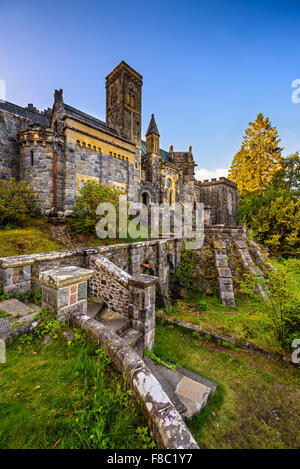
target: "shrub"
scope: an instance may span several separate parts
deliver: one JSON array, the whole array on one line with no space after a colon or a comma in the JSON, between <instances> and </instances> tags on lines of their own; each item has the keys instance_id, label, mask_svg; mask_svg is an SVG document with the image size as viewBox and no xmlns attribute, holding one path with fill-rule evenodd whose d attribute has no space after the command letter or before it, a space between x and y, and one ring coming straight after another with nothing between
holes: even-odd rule
<instances>
[{"instance_id":1,"label":"shrub","mask_svg":"<svg viewBox=\"0 0 300 469\"><path fill-rule=\"evenodd\" d=\"M29 216L36 214L39 208L38 203L39 202L38 197L34 190L29 187L25 181L20 181L18 182L12 178L9 180L0 179L0 226L3 227L8 226L21 225L28 220Z\"/></svg>"},{"instance_id":2,"label":"shrub","mask_svg":"<svg viewBox=\"0 0 300 469\"><path fill-rule=\"evenodd\" d=\"M122 192L118 189L101 184L95 181L87 181L80 190L81 195L75 198L74 216L68 221L79 231L89 233L87 232L95 233L95 228L97 223L102 217L96 215L96 210L99 204L110 202L117 210L119 202L119 196Z\"/></svg>"},{"instance_id":3,"label":"shrub","mask_svg":"<svg viewBox=\"0 0 300 469\"><path fill-rule=\"evenodd\" d=\"M183 291L188 294L192 293L195 288L195 261L193 257L193 251L186 249L185 243L183 243L183 248L181 254L181 260L172 278L171 282L171 286L172 294L175 298L181 295Z\"/></svg>"},{"instance_id":4,"label":"shrub","mask_svg":"<svg viewBox=\"0 0 300 469\"><path fill-rule=\"evenodd\" d=\"M202 300L198 302L197 305L196 304L198 310L200 311L204 311L208 310L208 304L204 301Z\"/></svg>"},{"instance_id":5,"label":"shrub","mask_svg":"<svg viewBox=\"0 0 300 469\"><path fill-rule=\"evenodd\" d=\"M295 338L300 338L300 301L293 293L289 287L291 284L291 280L288 272L278 271L270 271L266 284L268 290L267 313L272 321L274 334L279 345L284 349L288 349Z\"/></svg>"}]
</instances>

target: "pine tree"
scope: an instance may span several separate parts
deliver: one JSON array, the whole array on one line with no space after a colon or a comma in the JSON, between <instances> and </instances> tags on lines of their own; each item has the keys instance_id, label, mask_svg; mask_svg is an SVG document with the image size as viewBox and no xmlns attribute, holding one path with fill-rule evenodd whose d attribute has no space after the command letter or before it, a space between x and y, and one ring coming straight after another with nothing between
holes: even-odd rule
<instances>
[{"instance_id":1,"label":"pine tree","mask_svg":"<svg viewBox=\"0 0 300 469\"><path fill-rule=\"evenodd\" d=\"M281 153L283 149L279 145L280 141L276 127L272 126L269 118L264 118L263 114L259 113L255 121L249 123L249 127L246 131L241 148L234 157L229 172L229 179L237 184L237 188L239 193L243 194L267 188L271 183L275 173L282 167L282 160Z\"/></svg>"}]
</instances>

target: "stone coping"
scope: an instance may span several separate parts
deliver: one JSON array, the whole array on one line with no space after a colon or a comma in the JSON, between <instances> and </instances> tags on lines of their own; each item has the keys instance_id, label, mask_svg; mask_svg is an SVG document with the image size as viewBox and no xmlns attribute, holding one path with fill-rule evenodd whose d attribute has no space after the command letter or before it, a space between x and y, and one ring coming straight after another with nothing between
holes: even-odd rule
<instances>
[{"instance_id":1,"label":"stone coping","mask_svg":"<svg viewBox=\"0 0 300 469\"><path fill-rule=\"evenodd\" d=\"M118 370L126 377L127 383L132 389L137 399L140 403L143 411L149 424L151 433L156 441L159 447L165 449L199 449L197 444L182 418L156 378L151 372L139 355L120 337L111 330L99 322L86 315L76 313L70 316L70 321L73 325L81 327L89 332L94 341L104 349Z\"/></svg>"},{"instance_id":2,"label":"stone coping","mask_svg":"<svg viewBox=\"0 0 300 469\"><path fill-rule=\"evenodd\" d=\"M138 288L144 289L151 286L156 284L159 280L158 277L153 276L144 274L133 274L135 275L131 276L130 275L129 284Z\"/></svg>"},{"instance_id":3,"label":"stone coping","mask_svg":"<svg viewBox=\"0 0 300 469\"><path fill-rule=\"evenodd\" d=\"M179 241L183 238L169 238L167 239L158 239L154 240L131 243L113 244L108 246L104 246L81 248L69 250L46 252L47 253L30 254L17 256L1 257L0 260L0 268L4 268L17 267L27 265L31 265L37 262L49 261L69 257L76 255L91 254L98 254L126 249L143 247L144 246L152 246L160 243L163 244L172 241Z\"/></svg>"},{"instance_id":4,"label":"stone coping","mask_svg":"<svg viewBox=\"0 0 300 469\"><path fill-rule=\"evenodd\" d=\"M41 272L39 275L39 279L40 283L44 285L52 288L57 289L76 284L84 282L90 279L94 271L90 269L87 269L76 266L66 266L64 267L56 268Z\"/></svg>"},{"instance_id":5,"label":"stone coping","mask_svg":"<svg viewBox=\"0 0 300 469\"><path fill-rule=\"evenodd\" d=\"M128 286L128 283L131 278L131 275L130 275L115 264L106 258L99 254L97 255L93 255L91 258L92 262L94 262L99 268L103 268L118 282L125 286Z\"/></svg>"}]
</instances>

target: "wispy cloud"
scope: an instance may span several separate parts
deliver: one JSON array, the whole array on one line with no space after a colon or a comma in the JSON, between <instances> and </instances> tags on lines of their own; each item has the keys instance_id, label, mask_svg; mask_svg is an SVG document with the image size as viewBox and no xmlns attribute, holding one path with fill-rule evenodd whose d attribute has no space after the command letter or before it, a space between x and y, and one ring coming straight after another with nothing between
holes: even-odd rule
<instances>
[{"instance_id":1,"label":"wispy cloud","mask_svg":"<svg viewBox=\"0 0 300 469\"><path fill-rule=\"evenodd\" d=\"M217 169L213 171L205 169L205 167L195 171L195 177L196 179L201 181L207 179L217 178L222 177L227 177L228 175L228 169L218 168Z\"/></svg>"}]
</instances>

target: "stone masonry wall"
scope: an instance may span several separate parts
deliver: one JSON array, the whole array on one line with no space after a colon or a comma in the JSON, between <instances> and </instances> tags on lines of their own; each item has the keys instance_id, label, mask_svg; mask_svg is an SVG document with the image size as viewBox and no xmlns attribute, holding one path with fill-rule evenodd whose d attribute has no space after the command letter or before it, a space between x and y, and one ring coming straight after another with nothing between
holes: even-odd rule
<instances>
[{"instance_id":1,"label":"stone masonry wall","mask_svg":"<svg viewBox=\"0 0 300 469\"><path fill-rule=\"evenodd\" d=\"M94 271L94 272L89 282L89 292L92 297L103 300L110 311L116 312L122 315L128 316L129 292L128 282L131 276L104 257L100 255L93 255L90 259L90 266Z\"/></svg>"},{"instance_id":2,"label":"stone masonry wall","mask_svg":"<svg viewBox=\"0 0 300 469\"><path fill-rule=\"evenodd\" d=\"M64 180L64 210L74 208L74 197L80 195L80 181L85 181L89 179L93 179L101 183L126 190L131 187L130 193L135 185L134 178L134 164L121 157L103 154L95 148L90 148L83 145L75 144L68 142L66 146ZM131 199L129 193L129 200Z\"/></svg>"},{"instance_id":3,"label":"stone masonry wall","mask_svg":"<svg viewBox=\"0 0 300 469\"><path fill-rule=\"evenodd\" d=\"M0 258L0 284L1 282L5 291L19 293L36 288L39 284L38 280L40 272L46 270L68 265L76 265L82 267L90 267L92 256L99 254L112 262L118 267L126 272L130 275L145 273L159 277L157 288L157 297L159 301L163 301L164 295L168 289L170 276L174 271L180 261L181 253L181 239L168 239L166 240L156 240L137 243L123 244L91 248L28 255ZM26 279L25 284L20 280L20 276L16 275L26 266Z\"/></svg>"},{"instance_id":4,"label":"stone masonry wall","mask_svg":"<svg viewBox=\"0 0 300 469\"><path fill-rule=\"evenodd\" d=\"M209 181L198 182L197 185L199 192L199 200L206 205L211 206L211 224L217 224L234 225L236 222L236 217L238 202L238 196L235 184L223 177Z\"/></svg>"},{"instance_id":5,"label":"stone masonry wall","mask_svg":"<svg viewBox=\"0 0 300 469\"><path fill-rule=\"evenodd\" d=\"M0 178L8 178L13 177L19 180L19 162L18 143L17 134L31 123L27 120L22 118L0 110Z\"/></svg>"}]
</instances>

